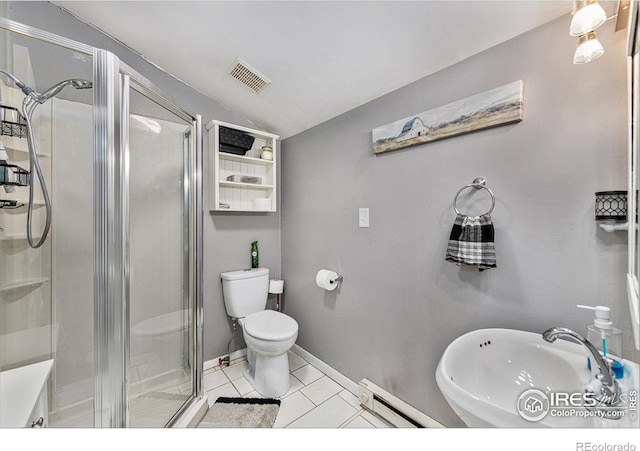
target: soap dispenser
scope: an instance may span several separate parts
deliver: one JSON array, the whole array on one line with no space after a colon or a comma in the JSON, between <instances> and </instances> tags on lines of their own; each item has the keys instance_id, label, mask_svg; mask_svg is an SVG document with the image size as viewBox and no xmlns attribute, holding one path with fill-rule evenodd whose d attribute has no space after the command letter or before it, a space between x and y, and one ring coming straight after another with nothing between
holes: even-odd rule
<instances>
[{"instance_id":1,"label":"soap dispenser","mask_svg":"<svg viewBox=\"0 0 640 451\"><path fill-rule=\"evenodd\" d=\"M622 357L622 332L618 329L614 327L610 319L610 308L603 306L595 306L577 305L578 308L588 309L595 311L595 316L594 323L587 325L587 340L593 344L603 356L605 360L609 363L616 379L621 379L624 375L624 369ZM591 370L591 362L588 358L588 366Z\"/></svg>"}]
</instances>

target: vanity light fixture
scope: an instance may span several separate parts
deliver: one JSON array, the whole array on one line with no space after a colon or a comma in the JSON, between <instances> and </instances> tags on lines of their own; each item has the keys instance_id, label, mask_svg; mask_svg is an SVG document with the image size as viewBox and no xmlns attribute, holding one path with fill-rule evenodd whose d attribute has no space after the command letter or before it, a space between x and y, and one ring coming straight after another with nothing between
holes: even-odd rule
<instances>
[{"instance_id":1,"label":"vanity light fixture","mask_svg":"<svg viewBox=\"0 0 640 451\"><path fill-rule=\"evenodd\" d=\"M570 34L573 36L582 36L593 31L603 24L607 19L606 13L600 4L595 0L575 0L574 5L570 27Z\"/></svg>"},{"instance_id":2,"label":"vanity light fixture","mask_svg":"<svg viewBox=\"0 0 640 451\"><path fill-rule=\"evenodd\" d=\"M618 13L608 18L604 8L599 4L597 0L575 0L574 4L569 32L571 36L578 36L576 47L573 59L574 64L583 64L592 61L596 59L604 54L604 49L602 45L598 40L595 30L610 19L617 18L616 31L627 27L624 23L626 17L623 13L628 11L629 5L629 0L620 0L618 4Z\"/></svg>"},{"instance_id":3,"label":"vanity light fixture","mask_svg":"<svg viewBox=\"0 0 640 451\"><path fill-rule=\"evenodd\" d=\"M582 64L590 62L604 54L604 50L602 45L598 40L595 32L591 31L579 37L576 46L576 48L573 59L574 64Z\"/></svg>"}]
</instances>

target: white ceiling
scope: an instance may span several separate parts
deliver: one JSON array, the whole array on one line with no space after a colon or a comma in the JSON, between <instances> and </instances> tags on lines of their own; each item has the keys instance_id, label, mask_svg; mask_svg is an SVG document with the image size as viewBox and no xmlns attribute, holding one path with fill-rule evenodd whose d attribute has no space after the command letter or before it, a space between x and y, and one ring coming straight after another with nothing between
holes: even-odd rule
<instances>
[{"instance_id":1,"label":"white ceiling","mask_svg":"<svg viewBox=\"0 0 640 451\"><path fill-rule=\"evenodd\" d=\"M573 1L475 1L275 1L169 1L155 2L103 1L53 2L117 39L159 66L227 108L241 114L257 126L287 138L437 71L570 12ZM271 79L272 84L257 94L226 74L227 69L238 56Z\"/></svg>"}]
</instances>

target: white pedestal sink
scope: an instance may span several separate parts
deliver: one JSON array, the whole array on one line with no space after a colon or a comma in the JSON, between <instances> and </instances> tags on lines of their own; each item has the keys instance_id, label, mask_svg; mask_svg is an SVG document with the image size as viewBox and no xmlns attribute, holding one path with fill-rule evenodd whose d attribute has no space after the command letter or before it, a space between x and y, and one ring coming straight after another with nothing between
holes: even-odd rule
<instances>
[{"instance_id":1,"label":"white pedestal sink","mask_svg":"<svg viewBox=\"0 0 640 451\"><path fill-rule=\"evenodd\" d=\"M436 381L445 398L457 415L470 427L638 427L638 415L640 411L637 403L638 383L638 365L632 362L625 361L625 377L618 380L622 392L621 419L604 419L592 410L582 407L584 387L592 380L593 376L587 367L587 352L584 346L561 340L551 343L544 341L541 334L509 329L482 329L467 333L453 341L445 350L436 370ZM549 402L544 406L540 406L542 418L534 420L525 412L524 416L519 412L528 395L522 396L526 390L534 390L536 397L542 392Z\"/></svg>"}]
</instances>

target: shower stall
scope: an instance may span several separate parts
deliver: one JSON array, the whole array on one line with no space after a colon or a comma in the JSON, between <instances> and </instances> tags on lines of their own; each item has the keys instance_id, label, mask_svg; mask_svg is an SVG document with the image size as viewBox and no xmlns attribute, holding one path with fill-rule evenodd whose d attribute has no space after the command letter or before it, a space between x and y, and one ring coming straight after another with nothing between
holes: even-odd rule
<instances>
[{"instance_id":1,"label":"shower stall","mask_svg":"<svg viewBox=\"0 0 640 451\"><path fill-rule=\"evenodd\" d=\"M182 423L194 410L207 407L202 390L201 210L202 121L111 53L0 17L0 411L0 427L164 427Z\"/></svg>"}]
</instances>

